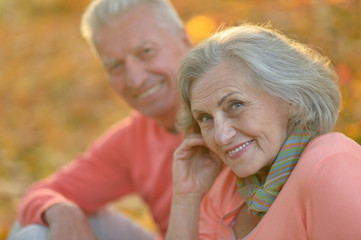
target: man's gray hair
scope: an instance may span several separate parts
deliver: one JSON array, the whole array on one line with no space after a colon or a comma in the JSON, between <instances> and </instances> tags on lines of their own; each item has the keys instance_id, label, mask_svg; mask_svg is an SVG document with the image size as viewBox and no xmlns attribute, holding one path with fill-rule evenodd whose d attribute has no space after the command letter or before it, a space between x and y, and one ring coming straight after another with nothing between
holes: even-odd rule
<instances>
[{"instance_id":1,"label":"man's gray hair","mask_svg":"<svg viewBox=\"0 0 361 240\"><path fill-rule=\"evenodd\" d=\"M179 33L184 27L183 22L174 8L168 0L93 0L89 5L85 11L82 18L81 25L81 31L83 36L88 43L92 46L94 45L94 37L98 29L116 17L119 17L127 13L133 9L141 6L145 6L153 12L156 19L160 26L168 28L172 32Z\"/></svg>"},{"instance_id":2,"label":"man's gray hair","mask_svg":"<svg viewBox=\"0 0 361 240\"><path fill-rule=\"evenodd\" d=\"M179 75L178 87L185 105L185 113L182 120L185 128L195 126L195 121L191 116L190 90L192 82L202 77L216 66L225 62L234 67L245 77L249 83L261 88L270 94L288 103L292 110L290 118L289 127L296 127L315 131L318 135L326 133L332 130L336 122L341 102L341 94L337 83L338 78L328 58L322 56L304 45L290 39L269 27L263 27L250 24L244 24L217 33L200 44L187 55L182 64Z\"/></svg>"}]
</instances>

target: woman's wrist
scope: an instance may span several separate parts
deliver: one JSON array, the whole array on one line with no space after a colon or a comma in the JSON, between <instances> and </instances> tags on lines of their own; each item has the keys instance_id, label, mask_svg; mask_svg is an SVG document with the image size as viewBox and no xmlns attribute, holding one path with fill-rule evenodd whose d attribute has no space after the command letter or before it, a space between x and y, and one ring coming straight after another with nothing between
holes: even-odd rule
<instances>
[{"instance_id":1,"label":"woman's wrist","mask_svg":"<svg viewBox=\"0 0 361 240\"><path fill-rule=\"evenodd\" d=\"M173 240L193 239L192 240L198 239L198 228L200 212L200 206L202 201L202 197L191 195L193 196L181 196L173 195L172 202L171 213L167 235L166 239Z\"/></svg>"},{"instance_id":2,"label":"woman's wrist","mask_svg":"<svg viewBox=\"0 0 361 240\"><path fill-rule=\"evenodd\" d=\"M172 202L173 204L189 206L200 206L203 196L198 194L181 194L173 193Z\"/></svg>"}]
</instances>

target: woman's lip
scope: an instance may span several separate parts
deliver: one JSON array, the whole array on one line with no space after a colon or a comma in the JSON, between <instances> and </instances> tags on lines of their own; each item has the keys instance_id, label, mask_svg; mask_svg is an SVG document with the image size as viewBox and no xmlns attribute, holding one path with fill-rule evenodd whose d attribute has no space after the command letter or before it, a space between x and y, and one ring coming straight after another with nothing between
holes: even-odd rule
<instances>
[{"instance_id":1,"label":"woman's lip","mask_svg":"<svg viewBox=\"0 0 361 240\"><path fill-rule=\"evenodd\" d=\"M240 151L246 147L250 144L252 140L246 142L244 142L233 147L225 150L226 154L234 154Z\"/></svg>"}]
</instances>

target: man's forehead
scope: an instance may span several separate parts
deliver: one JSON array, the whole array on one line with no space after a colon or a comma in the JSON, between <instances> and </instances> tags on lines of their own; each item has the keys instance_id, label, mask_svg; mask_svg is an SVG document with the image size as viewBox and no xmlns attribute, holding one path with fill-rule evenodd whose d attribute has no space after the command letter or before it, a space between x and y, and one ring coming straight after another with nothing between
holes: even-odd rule
<instances>
[{"instance_id":1,"label":"man's forehead","mask_svg":"<svg viewBox=\"0 0 361 240\"><path fill-rule=\"evenodd\" d=\"M102 47L116 45L120 47L130 49L128 48L135 49L141 47L147 43L151 43L156 44L162 42L162 39L167 38L170 34L168 30L164 28L157 26L151 26L140 26L131 28L127 27L128 28L122 28L121 26L112 28L104 28L98 31L94 39L97 46Z\"/></svg>"},{"instance_id":2,"label":"man's forehead","mask_svg":"<svg viewBox=\"0 0 361 240\"><path fill-rule=\"evenodd\" d=\"M127 53L135 54L139 51L147 46L147 45L152 44L152 41L149 39L145 39L136 44L132 47L129 49L124 49L128 52ZM101 58L102 62L106 64L114 62L115 58L111 56L103 55L105 56L101 56Z\"/></svg>"}]
</instances>

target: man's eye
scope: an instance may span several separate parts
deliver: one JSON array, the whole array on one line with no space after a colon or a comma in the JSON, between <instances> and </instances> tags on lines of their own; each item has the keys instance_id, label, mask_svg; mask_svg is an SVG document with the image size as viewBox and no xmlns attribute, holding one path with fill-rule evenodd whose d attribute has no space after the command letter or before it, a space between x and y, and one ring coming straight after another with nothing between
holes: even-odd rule
<instances>
[{"instance_id":1,"label":"man's eye","mask_svg":"<svg viewBox=\"0 0 361 240\"><path fill-rule=\"evenodd\" d=\"M142 59L149 59L153 56L155 52L153 48L144 48L142 49L138 52L138 55L141 60Z\"/></svg>"},{"instance_id":2,"label":"man's eye","mask_svg":"<svg viewBox=\"0 0 361 240\"><path fill-rule=\"evenodd\" d=\"M108 67L108 71L111 72L118 71L122 69L123 65L123 63L118 61L119 62L116 62Z\"/></svg>"},{"instance_id":3,"label":"man's eye","mask_svg":"<svg viewBox=\"0 0 361 240\"><path fill-rule=\"evenodd\" d=\"M150 48L146 48L142 50L143 53L147 53L151 52L152 49Z\"/></svg>"}]
</instances>

